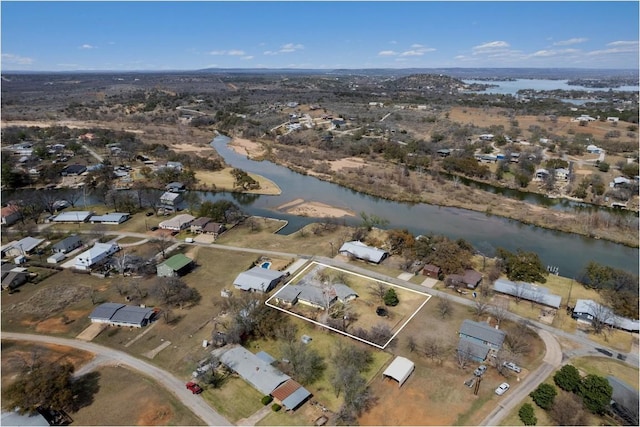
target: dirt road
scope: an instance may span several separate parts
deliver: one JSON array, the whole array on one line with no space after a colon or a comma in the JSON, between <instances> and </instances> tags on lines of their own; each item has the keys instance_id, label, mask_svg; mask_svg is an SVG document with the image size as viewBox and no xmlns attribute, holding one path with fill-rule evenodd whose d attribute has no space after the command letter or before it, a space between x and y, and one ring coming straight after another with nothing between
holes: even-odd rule
<instances>
[{"instance_id":1,"label":"dirt road","mask_svg":"<svg viewBox=\"0 0 640 427\"><path fill-rule=\"evenodd\" d=\"M198 395L194 395L184 387L184 383L170 373L148 363L123 352L87 342L64 338L40 335L2 332L2 339L9 339L54 344L76 348L96 354L96 359L90 363L91 367L96 367L103 364L112 365L124 365L140 372L152 378L168 390L207 425L212 426L234 425L214 410ZM85 371L82 367L81 371Z\"/></svg>"}]
</instances>

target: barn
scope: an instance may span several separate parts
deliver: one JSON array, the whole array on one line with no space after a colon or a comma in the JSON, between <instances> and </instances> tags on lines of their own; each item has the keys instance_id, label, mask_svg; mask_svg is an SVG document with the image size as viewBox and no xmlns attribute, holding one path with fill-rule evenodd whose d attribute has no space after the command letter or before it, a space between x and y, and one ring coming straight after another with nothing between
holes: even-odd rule
<instances>
[{"instance_id":1,"label":"barn","mask_svg":"<svg viewBox=\"0 0 640 427\"><path fill-rule=\"evenodd\" d=\"M415 364L408 359L400 356L397 356L393 361L385 370L383 373L383 377L387 377L396 380L399 384L400 388L408 378L415 368Z\"/></svg>"}]
</instances>

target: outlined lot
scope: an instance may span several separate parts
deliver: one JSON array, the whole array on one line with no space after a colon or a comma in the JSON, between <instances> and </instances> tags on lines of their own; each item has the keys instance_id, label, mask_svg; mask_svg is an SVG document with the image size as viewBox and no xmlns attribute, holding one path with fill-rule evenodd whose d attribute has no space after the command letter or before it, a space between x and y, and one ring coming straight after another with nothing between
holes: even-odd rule
<instances>
[{"instance_id":1,"label":"outlined lot","mask_svg":"<svg viewBox=\"0 0 640 427\"><path fill-rule=\"evenodd\" d=\"M380 349L385 349L389 344L404 328L431 298L428 294L398 286L392 283L375 279L365 275L314 261L297 274L265 302L268 306L288 314ZM292 305L285 305L278 302L279 296L285 294L287 287L318 286L318 281L316 277L320 273L334 283L343 283L356 292L359 297L344 304L350 312L355 314L356 321L344 330L338 329L318 320L326 310L321 308L311 308L300 303ZM350 332L357 328L366 328L376 324L387 326L393 333L391 337L382 344L373 342L355 335ZM376 309L385 306L373 293L373 288L383 286L388 289L394 289L400 302L396 307L383 307L389 312L387 316L382 317L377 314Z\"/></svg>"}]
</instances>

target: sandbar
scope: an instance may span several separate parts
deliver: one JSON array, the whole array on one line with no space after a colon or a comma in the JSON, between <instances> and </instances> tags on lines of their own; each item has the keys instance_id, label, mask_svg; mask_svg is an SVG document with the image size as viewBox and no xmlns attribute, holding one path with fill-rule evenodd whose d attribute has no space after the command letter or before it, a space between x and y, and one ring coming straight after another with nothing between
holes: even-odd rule
<instances>
[{"instance_id":1,"label":"sandbar","mask_svg":"<svg viewBox=\"0 0 640 427\"><path fill-rule=\"evenodd\" d=\"M335 207L316 201L309 201L299 198L278 206L277 209L293 215L301 216L327 218L338 218L348 216L356 216L354 212L347 209Z\"/></svg>"}]
</instances>

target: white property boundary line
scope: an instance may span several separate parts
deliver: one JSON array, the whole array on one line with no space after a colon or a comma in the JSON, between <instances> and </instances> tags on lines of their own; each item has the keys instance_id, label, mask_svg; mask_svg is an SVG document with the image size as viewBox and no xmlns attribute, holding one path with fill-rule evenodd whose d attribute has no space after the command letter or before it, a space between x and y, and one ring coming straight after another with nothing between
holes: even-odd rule
<instances>
[{"instance_id":1,"label":"white property boundary line","mask_svg":"<svg viewBox=\"0 0 640 427\"><path fill-rule=\"evenodd\" d=\"M398 285L361 274L315 261L313 261L297 274L290 280L264 303L270 307L321 327L325 328L383 350L388 346L391 341L395 338L430 299L432 295L407 288ZM301 275L314 265L318 265L361 277L370 280L388 285L393 287L425 296L425 300L407 320L402 325L384 345L381 345L368 341L356 336L329 326L269 303L270 300L277 297L280 292Z\"/></svg>"}]
</instances>

